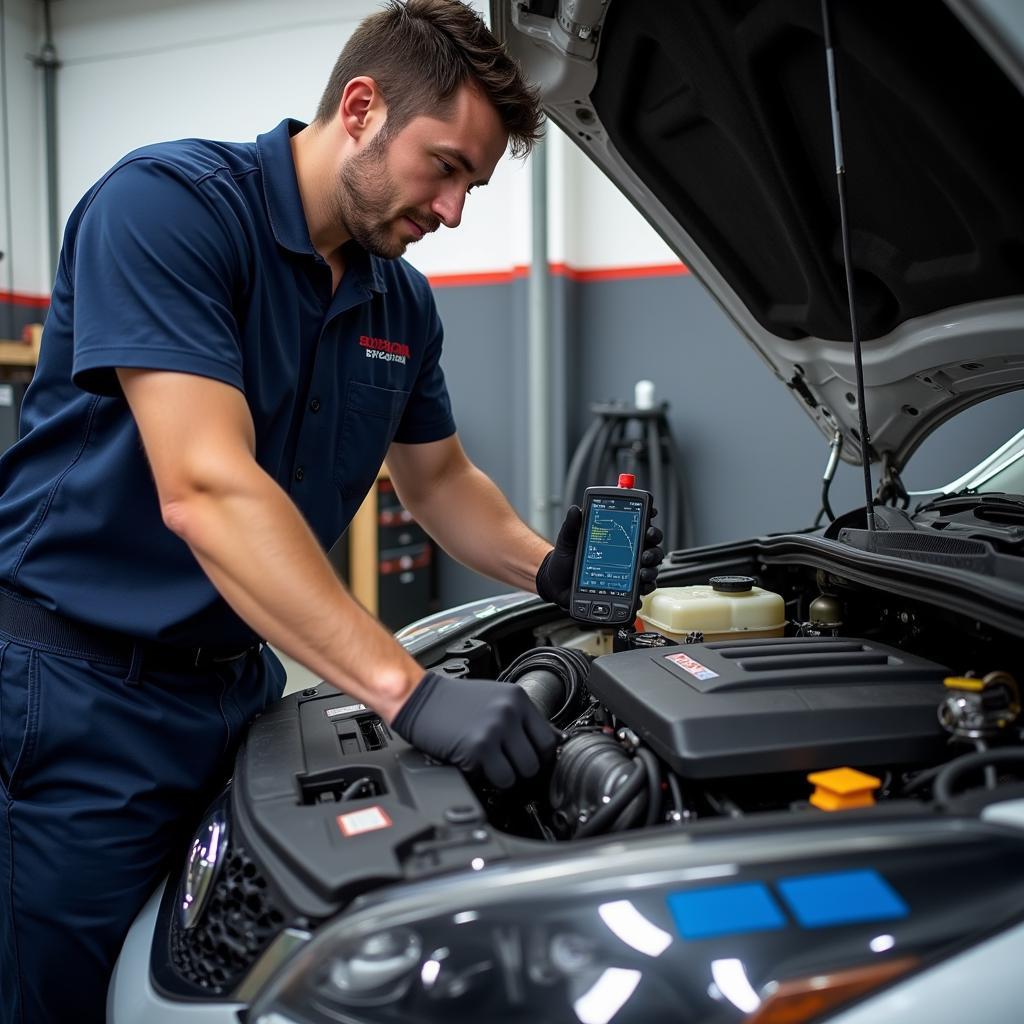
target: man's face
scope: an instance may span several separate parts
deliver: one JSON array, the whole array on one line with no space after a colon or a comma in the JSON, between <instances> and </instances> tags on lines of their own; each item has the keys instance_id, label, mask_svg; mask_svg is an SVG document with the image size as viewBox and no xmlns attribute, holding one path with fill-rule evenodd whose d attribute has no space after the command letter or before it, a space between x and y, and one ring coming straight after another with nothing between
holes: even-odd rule
<instances>
[{"instance_id":1,"label":"man's face","mask_svg":"<svg viewBox=\"0 0 1024 1024\"><path fill-rule=\"evenodd\" d=\"M331 213L342 222L353 239L374 255L391 260L403 254L408 245L441 226L456 227L460 223L465 199L472 188L486 183L505 149L508 139L496 110L479 92L464 85L453 99L451 108L443 120L423 115L415 117L390 139L383 140L380 132L340 168Z\"/></svg>"}]
</instances>

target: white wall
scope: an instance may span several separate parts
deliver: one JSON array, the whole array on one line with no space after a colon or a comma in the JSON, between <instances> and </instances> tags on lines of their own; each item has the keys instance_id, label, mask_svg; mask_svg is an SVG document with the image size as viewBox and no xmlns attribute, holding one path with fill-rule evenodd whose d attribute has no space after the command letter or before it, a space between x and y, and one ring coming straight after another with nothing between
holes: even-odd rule
<instances>
[{"instance_id":1,"label":"white wall","mask_svg":"<svg viewBox=\"0 0 1024 1024\"><path fill-rule=\"evenodd\" d=\"M7 113L7 137L0 137L0 249L6 254L0 264L0 291L36 294L48 292L50 284L45 227L45 168L42 99L42 72L34 67L26 55L38 52L41 37L38 31L38 5L31 0L4 0L4 68L2 101ZM8 217L8 186L11 210Z\"/></svg>"},{"instance_id":2,"label":"white wall","mask_svg":"<svg viewBox=\"0 0 1024 1024\"><path fill-rule=\"evenodd\" d=\"M552 125L549 129L549 256L552 262L563 263L579 269L661 266L680 263L677 256L606 177L561 130Z\"/></svg>"},{"instance_id":3,"label":"white wall","mask_svg":"<svg viewBox=\"0 0 1024 1024\"><path fill-rule=\"evenodd\" d=\"M238 140L251 139L287 116L310 120L338 52L359 20L379 7L373 0L166 0L67 0L53 4L54 36L62 66L58 78L59 209L64 219L91 184L127 151L154 141L193 136ZM550 128L550 259L583 268L672 263L675 257L635 211L555 128ZM505 157L487 188L473 192L459 230L440 232L409 250L410 261L432 276L502 271L530 263L530 166ZM50 285L46 253L45 182L41 130L41 74L24 61L11 88L12 107L35 130L33 145L22 153L24 169L16 181L20 209L27 218L35 250L18 263L22 290L45 295ZM16 55L38 46L39 0L6 0L11 36L7 48Z\"/></svg>"}]
</instances>

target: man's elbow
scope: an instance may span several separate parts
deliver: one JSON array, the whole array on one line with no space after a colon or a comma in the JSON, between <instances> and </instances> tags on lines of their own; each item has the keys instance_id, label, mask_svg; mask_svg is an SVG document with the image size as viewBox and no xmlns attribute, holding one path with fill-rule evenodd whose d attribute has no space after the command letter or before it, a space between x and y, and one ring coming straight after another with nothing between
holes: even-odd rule
<instances>
[{"instance_id":1,"label":"man's elbow","mask_svg":"<svg viewBox=\"0 0 1024 1024\"><path fill-rule=\"evenodd\" d=\"M162 519L166 527L194 549L203 547L203 540L225 515L239 516L241 507L248 508L266 498L266 476L248 453L233 453L229 456L206 451L191 458L183 458L171 467L164 467L165 471L157 481Z\"/></svg>"},{"instance_id":2,"label":"man's elbow","mask_svg":"<svg viewBox=\"0 0 1024 1024\"><path fill-rule=\"evenodd\" d=\"M204 510L211 500L215 500L229 485L226 473L207 459L182 459L172 466L163 466L163 473L156 478L162 518L166 527L191 546L200 532Z\"/></svg>"},{"instance_id":3,"label":"man's elbow","mask_svg":"<svg viewBox=\"0 0 1024 1024\"><path fill-rule=\"evenodd\" d=\"M192 531L191 525L194 519L191 503L184 497L176 497L161 501L161 514L164 525L181 539L188 541L188 536Z\"/></svg>"}]
</instances>

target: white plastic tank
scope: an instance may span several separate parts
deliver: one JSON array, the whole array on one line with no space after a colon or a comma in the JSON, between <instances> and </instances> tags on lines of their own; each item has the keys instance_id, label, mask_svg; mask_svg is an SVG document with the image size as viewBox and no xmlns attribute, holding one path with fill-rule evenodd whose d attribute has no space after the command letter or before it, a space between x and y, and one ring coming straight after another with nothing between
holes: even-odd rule
<instances>
[{"instance_id":1,"label":"white plastic tank","mask_svg":"<svg viewBox=\"0 0 1024 1024\"><path fill-rule=\"evenodd\" d=\"M646 629L656 631L674 640L683 641L690 632L702 632L706 641L783 636L786 623L783 596L754 585L754 579L746 576L716 576L706 585L660 588L644 597L638 614Z\"/></svg>"}]
</instances>

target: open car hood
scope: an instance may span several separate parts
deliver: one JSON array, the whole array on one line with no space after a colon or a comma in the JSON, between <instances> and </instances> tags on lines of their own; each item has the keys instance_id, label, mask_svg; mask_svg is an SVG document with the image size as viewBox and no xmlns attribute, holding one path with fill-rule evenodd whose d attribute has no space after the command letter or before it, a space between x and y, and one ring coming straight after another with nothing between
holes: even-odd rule
<instances>
[{"instance_id":1,"label":"open car hood","mask_svg":"<svg viewBox=\"0 0 1024 1024\"><path fill-rule=\"evenodd\" d=\"M844 459L861 462L857 400L821 5L806 0L491 0L491 24L542 90L546 112L607 174L702 282L828 438L842 431ZM871 457L899 469L929 433L962 409L1024 386L1024 190L1020 184L1024 106L1024 5L1017 0L831 0L831 20L841 124L858 332L862 342Z\"/></svg>"}]
</instances>

